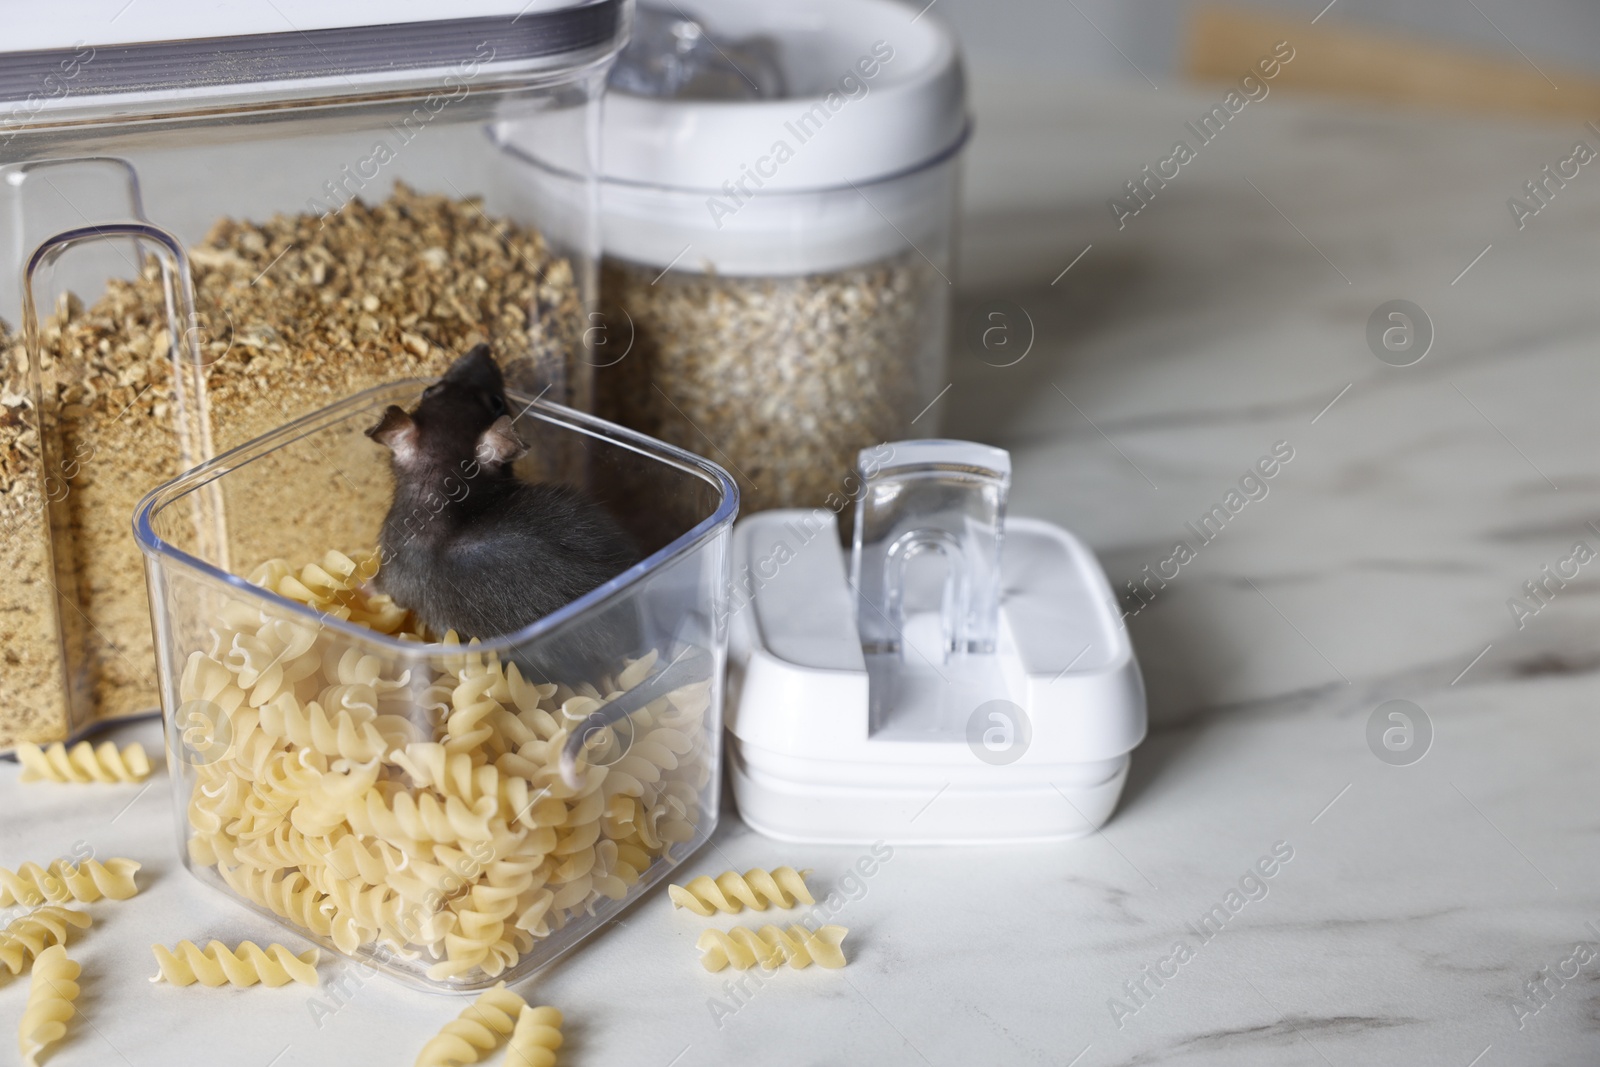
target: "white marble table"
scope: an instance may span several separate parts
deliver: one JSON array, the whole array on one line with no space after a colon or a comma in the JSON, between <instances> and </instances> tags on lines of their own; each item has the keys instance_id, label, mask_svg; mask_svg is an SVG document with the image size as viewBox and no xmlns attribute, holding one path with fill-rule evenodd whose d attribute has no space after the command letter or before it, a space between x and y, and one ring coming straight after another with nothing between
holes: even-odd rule
<instances>
[{"instance_id":1,"label":"white marble table","mask_svg":"<svg viewBox=\"0 0 1600 1067\"><path fill-rule=\"evenodd\" d=\"M1551 979L1579 942L1600 942L1600 784L1595 783L1598 566L1587 566L1520 629L1506 603L1581 540L1600 548L1600 425L1588 414L1599 388L1600 173L1587 168L1518 233L1505 200L1588 133L1575 124L1518 127L1272 97L1251 107L1120 232L1105 204L1221 93L1140 85L1118 92L978 84L958 313L963 319L1005 299L1029 312L1037 339L1023 361L1001 369L958 351L944 429L1010 447L1016 464L1014 510L1058 520L1088 537L1119 581L1170 556L1173 542L1279 440L1295 457L1129 624L1150 685L1153 732L1137 753L1124 805L1100 835L1040 848L898 849L841 909L853 962L842 972L781 973L737 1000L693 962L698 928L656 893L527 992L568 1012L567 1064L661 1067L704 1064L1417 1065L1589 1064L1600 1061L1600 959ZM403 1063L461 1005L324 965L339 1008L315 1012L307 990L177 990L145 984L151 940L268 937L273 931L194 882L177 865L168 788L26 789L0 764L1 862L61 855L78 843L145 859L150 888L83 941L86 1025L48 1061L58 1066L222 1061L248 1067ZM814 868L820 888L835 889L861 850L780 846L752 834L730 812L691 872L785 862ZM1403 297L1426 309L1438 336L1420 364L1393 368L1367 350L1365 323L1378 304ZM1421 707L1435 734L1425 758L1404 767L1380 761L1366 740L1369 715L1392 698ZM1208 940L1191 931L1279 841L1293 851ZM0 1017L12 1025L26 989L0 982ZM1546 977L1539 1002L1524 985Z\"/></svg>"}]
</instances>

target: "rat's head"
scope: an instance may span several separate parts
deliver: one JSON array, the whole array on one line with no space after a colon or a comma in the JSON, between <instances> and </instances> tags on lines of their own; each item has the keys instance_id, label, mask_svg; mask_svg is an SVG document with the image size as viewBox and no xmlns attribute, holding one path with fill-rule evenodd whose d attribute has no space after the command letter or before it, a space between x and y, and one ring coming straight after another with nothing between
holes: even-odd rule
<instances>
[{"instance_id":1,"label":"rat's head","mask_svg":"<svg viewBox=\"0 0 1600 1067\"><path fill-rule=\"evenodd\" d=\"M397 471L408 473L467 471L474 463L490 474L504 471L527 450L514 431L501 372L486 345L480 344L458 359L439 381L425 390L416 409L409 414L398 406L390 406L378 424L367 431L367 435L391 450Z\"/></svg>"}]
</instances>

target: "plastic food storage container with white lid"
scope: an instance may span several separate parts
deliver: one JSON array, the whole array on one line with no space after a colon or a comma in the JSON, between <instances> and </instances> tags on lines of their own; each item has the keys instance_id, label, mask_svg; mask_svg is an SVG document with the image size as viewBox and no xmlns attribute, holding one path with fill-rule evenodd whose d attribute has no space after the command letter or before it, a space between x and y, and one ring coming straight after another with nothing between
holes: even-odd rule
<instances>
[{"instance_id":1,"label":"plastic food storage container with white lid","mask_svg":"<svg viewBox=\"0 0 1600 1067\"><path fill-rule=\"evenodd\" d=\"M0 566L10 577L0 599L0 745L60 739L158 706L140 554L127 536L127 521L141 495L181 471L353 392L399 378L434 375L474 342L487 341L516 386L583 410L591 408L586 315L595 298L598 231L592 203L599 92L632 15L627 0L314 3L127 4L121 0L62 12L46 4L9 12L0 55L0 525ZM492 126L513 117L569 153L568 207L546 212L527 195L526 163L500 146ZM277 482L257 499L223 495L228 523L248 530L316 473L280 462Z\"/></svg>"},{"instance_id":2,"label":"plastic food storage container with white lid","mask_svg":"<svg viewBox=\"0 0 1600 1067\"><path fill-rule=\"evenodd\" d=\"M464 992L537 972L616 915L709 838L718 816L724 663L728 628L729 544L739 491L725 472L697 456L557 405L513 394L517 433L531 448L516 467L523 478L576 483L613 511L646 553L641 563L518 633L479 643L430 640L370 585L379 565L370 551L388 508L388 453L364 435L390 404L414 405L425 382L403 382L366 391L203 464L149 494L134 517L134 532L147 563L181 856L200 879L329 949L369 961L397 979L435 991ZM275 516L260 529L221 528L216 500L260 493L273 499ZM295 493L280 492L281 469L322 470ZM665 520L657 500L675 499L680 520Z\"/></svg>"},{"instance_id":3,"label":"plastic food storage container with white lid","mask_svg":"<svg viewBox=\"0 0 1600 1067\"><path fill-rule=\"evenodd\" d=\"M944 387L959 159L969 128L957 40L934 12L890 0L835 0L801 5L772 0L686 0L681 4L638 7L634 36L613 71L602 133L603 334L595 355L598 409L610 418L718 460L738 477L747 508L823 506L840 497L859 448L936 429L938 410L926 411ZM542 166L531 173L553 180L575 164L514 125L508 139ZM541 183L538 195L558 198L563 189Z\"/></svg>"},{"instance_id":4,"label":"plastic food storage container with white lid","mask_svg":"<svg viewBox=\"0 0 1600 1067\"><path fill-rule=\"evenodd\" d=\"M1112 815L1147 727L1146 697L1137 658L1103 569L1092 550L1059 525L1006 514L1011 470L1005 450L974 442L927 439L882 444L861 453L852 548L840 552L835 515L824 509L773 510L744 519L734 531L727 754L731 787L742 821L770 838L810 843L962 845L1061 841L1094 832Z\"/></svg>"}]
</instances>

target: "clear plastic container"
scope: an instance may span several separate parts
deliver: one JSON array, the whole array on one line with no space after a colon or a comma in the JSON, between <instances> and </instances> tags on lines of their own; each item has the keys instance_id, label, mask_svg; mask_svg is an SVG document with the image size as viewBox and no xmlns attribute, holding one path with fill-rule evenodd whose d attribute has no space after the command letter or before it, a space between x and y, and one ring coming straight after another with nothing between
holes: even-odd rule
<instances>
[{"instance_id":1,"label":"clear plastic container","mask_svg":"<svg viewBox=\"0 0 1600 1067\"><path fill-rule=\"evenodd\" d=\"M626 0L468 1L447 19L417 2L331 5L285 0L277 5L134 5L69 43L52 8L14 13L0 55L0 421L0 564L10 577L0 597L0 751L23 739L48 742L157 707L148 607L127 521L141 495L180 472L354 391L400 378L435 375L475 342L488 341L512 384L586 411L592 406L586 316L595 299L599 233L592 205L599 93L630 17ZM527 196L526 164L503 148L503 124L515 117L578 161L561 179L571 206L548 213ZM271 500L293 490L298 472L286 471ZM241 527L257 520L248 508L233 517Z\"/></svg>"},{"instance_id":2,"label":"clear plastic container","mask_svg":"<svg viewBox=\"0 0 1600 1067\"><path fill-rule=\"evenodd\" d=\"M369 584L377 565L369 552L388 507L388 453L364 436L389 404L414 405L424 382L375 388L291 424L190 471L148 495L133 518L146 564L182 856L197 877L331 949L369 961L402 981L439 991L468 991L537 972L630 903L709 838L717 819L729 586L728 546L739 493L726 472L697 456L560 406L514 394L518 435L532 447L517 467L521 477L583 485L597 500L628 503L617 515L648 554L627 572L516 634L482 643L429 642ZM264 494L273 504L272 518L250 527L224 523L228 500ZM303 473L299 492L280 492L285 470Z\"/></svg>"},{"instance_id":3,"label":"clear plastic container","mask_svg":"<svg viewBox=\"0 0 1600 1067\"><path fill-rule=\"evenodd\" d=\"M747 507L829 507L849 520L855 458L861 448L936 431L948 346L960 153L969 128L960 55L953 33L932 13L889 0L825 0L800 6L776 0L704 0L689 8L640 6L635 35L613 72L603 132L601 317L597 321L596 410L619 422L716 459L738 477ZM557 201L571 163L535 135L512 126L511 143L542 165L532 172L538 195Z\"/></svg>"}]
</instances>

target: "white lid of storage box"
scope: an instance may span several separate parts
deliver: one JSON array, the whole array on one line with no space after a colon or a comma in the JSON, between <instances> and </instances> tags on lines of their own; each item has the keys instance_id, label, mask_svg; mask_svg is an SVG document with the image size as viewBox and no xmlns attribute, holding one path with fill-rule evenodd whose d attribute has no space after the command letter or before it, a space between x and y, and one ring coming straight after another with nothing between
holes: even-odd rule
<instances>
[{"instance_id":1,"label":"white lid of storage box","mask_svg":"<svg viewBox=\"0 0 1600 1067\"><path fill-rule=\"evenodd\" d=\"M6 32L0 43L0 128L10 136L36 128L101 124L182 112L190 119L239 107L281 108L286 104L368 95L428 93L438 87L483 91L520 87L530 79L580 69L610 57L625 38L628 9L625 0L533 0L461 0L445 10L429 0L329 4L305 0L278 0L278 4L220 0L180 5L97 0L87 6L104 12L100 19L77 10L67 19L57 5L28 5L6 13Z\"/></svg>"},{"instance_id":2,"label":"white lid of storage box","mask_svg":"<svg viewBox=\"0 0 1600 1067\"><path fill-rule=\"evenodd\" d=\"M734 101L654 98L613 91L607 98L602 144L602 172L608 181L718 192L733 183L773 191L831 189L870 182L914 169L954 148L964 138L967 122L962 68L954 35L935 15L892 0L822 0L801 4L780 0L695 0L681 10L703 24L709 40L762 36L774 39L786 92L779 98Z\"/></svg>"},{"instance_id":3,"label":"white lid of storage box","mask_svg":"<svg viewBox=\"0 0 1600 1067\"><path fill-rule=\"evenodd\" d=\"M783 0L686 0L665 9L686 36L703 36L752 91L740 100L652 97L612 89L605 97L600 159L602 240L608 255L647 265L737 275L781 276L856 267L924 244L927 229L948 228L953 186L916 173L957 153L968 132L963 71L956 37L934 13L892 0L820 0L800 5ZM552 171L540 192L581 211L582 189L561 184L561 173L584 173L584 161L564 155L577 146L541 142L532 128L510 124L500 133L514 148ZM751 70L751 51L774 57L774 71ZM624 66L648 39L633 42L618 67ZM782 91L763 96L775 81Z\"/></svg>"}]
</instances>

